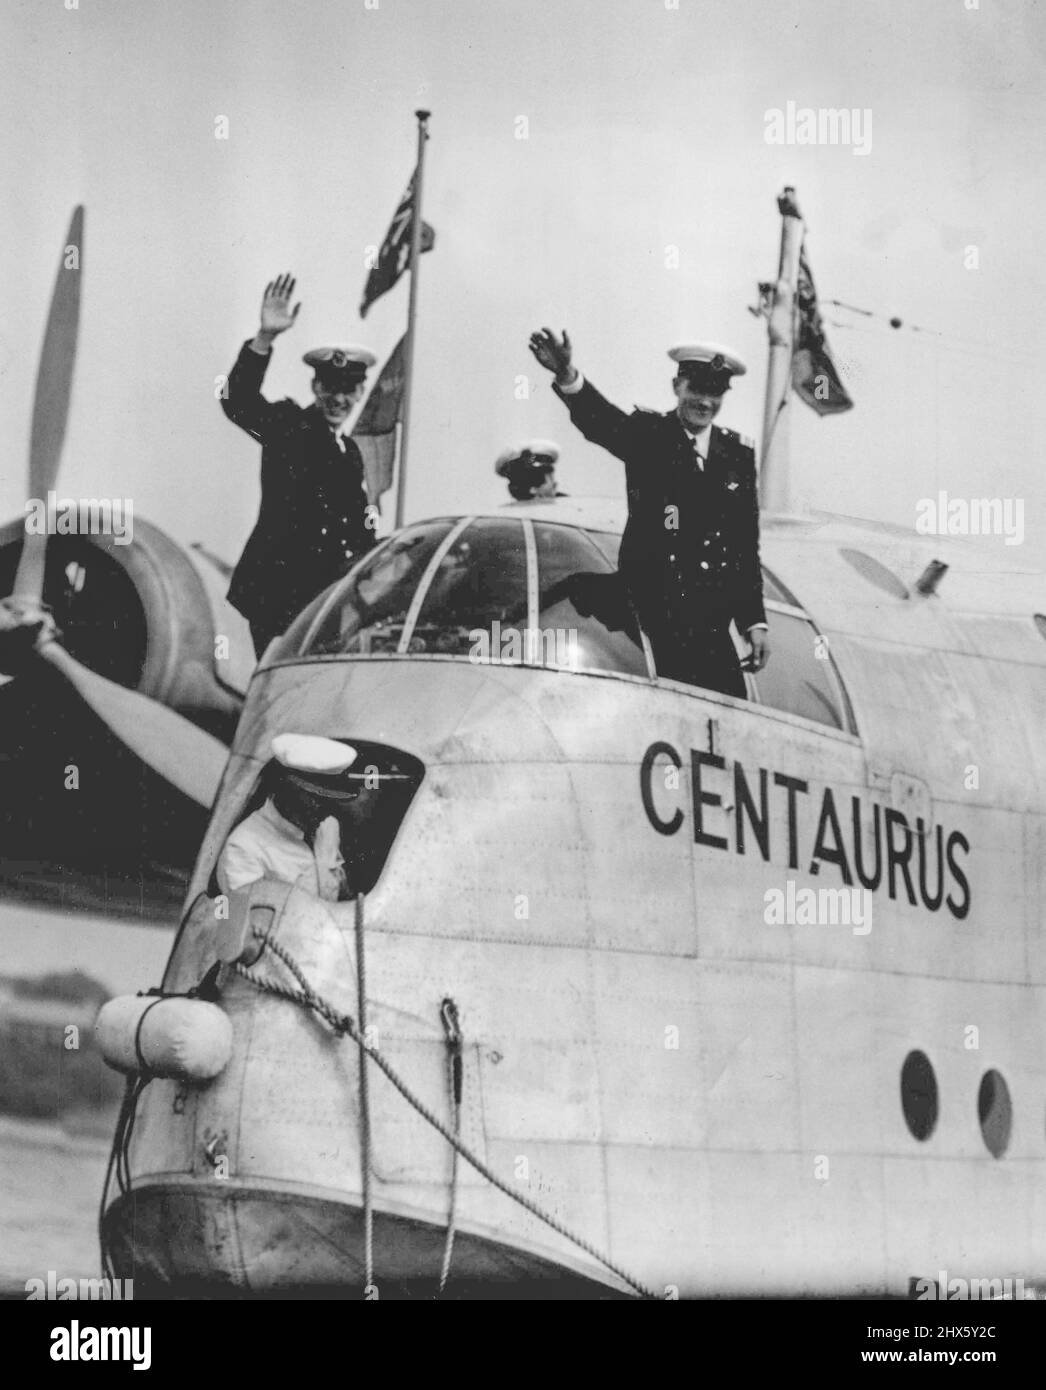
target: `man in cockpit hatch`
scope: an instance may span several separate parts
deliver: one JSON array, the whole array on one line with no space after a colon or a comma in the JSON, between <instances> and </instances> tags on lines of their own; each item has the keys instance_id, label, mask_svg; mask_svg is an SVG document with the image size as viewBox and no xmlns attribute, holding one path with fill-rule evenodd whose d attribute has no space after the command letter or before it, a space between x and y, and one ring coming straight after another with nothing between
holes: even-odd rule
<instances>
[{"instance_id":1,"label":"man in cockpit hatch","mask_svg":"<svg viewBox=\"0 0 1046 1390\"><path fill-rule=\"evenodd\" d=\"M337 901L346 890L338 819L330 813L332 805L356 798L358 788L344 776L357 757L356 750L338 741L306 735L282 734L272 738L273 761L266 770L268 796L263 805L233 829L221 853L216 870L220 891L226 895L264 877L292 883L327 901Z\"/></svg>"}]
</instances>

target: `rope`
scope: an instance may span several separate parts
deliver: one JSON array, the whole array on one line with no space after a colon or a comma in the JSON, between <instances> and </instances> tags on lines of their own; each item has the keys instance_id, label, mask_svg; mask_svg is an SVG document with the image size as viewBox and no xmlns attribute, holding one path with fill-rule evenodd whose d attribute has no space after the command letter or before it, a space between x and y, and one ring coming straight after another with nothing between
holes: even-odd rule
<instances>
[{"instance_id":1,"label":"rope","mask_svg":"<svg viewBox=\"0 0 1046 1390\"><path fill-rule=\"evenodd\" d=\"M381 1054L364 1040L351 1016L339 1014L315 992L290 954L266 933L254 928L253 933L287 968L301 987L300 994L274 981L253 976L248 968L235 961L231 969L261 991L305 1006L325 1020L337 1035L350 1037L375 1063L404 1098L431 1127L444 1138L461 1157L494 1187L600 1263L637 1292L649 1299L658 1299L656 1293L622 1268L596 1247L575 1233L529 1198L516 1191L481 1159L416 1096Z\"/></svg>"},{"instance_id":2,"label":"rope","mask_svg":"<svg viewBox=\"0 0 1046 1390\"><path fill-rule=\"evenodd\" d=\"M892 336L893 332L915 333L938 339L938 346L946 350L959 352L965 355L999 362L999 352L995 344L986 339L971 339L960 335L904 321L900 316L871 310L835 299L823 299L821 303L839 308L871 320L878 325L887 326L893 331L889 334L882 334L880 328L859 330L879 336ZM1008 346L1006 356L1007 364L1015 359L1031 364L1034 359L1032 354L1019 352ZM841 321L831 321L834 326L853 331L857 326Z\"/></svg>"},{"instance_id":3,"label":"rope","mask_svg":"<svg viewBox=\"0 0 1046 1390\"><path fill-rule=\"evenodd\" d=\"M441 1018L447 1038L448 1088L453 1118L455 1138L460 1139L463 1085L462 1040L458 1012L454 1000L448 997L441 1002ZM455 1147L452 1151L452 1161L448 1221L439 1285L439 1295L444 1293L449 1276L456 1226L456 1211L458 1176L458 1152Z\"/></svg>"},{"instance_id":4,"label":"rope","mask_svg":"<svg viewBox=\"0 0 1046 1390\"><path fill-rule=\"evenodd\" d=\"M135 1030L134 1047L140 1070L127 1074L125 1089L110 1151L101 1195L98 1219L98 1232L103 1276L115 1278L110 1252L104 1234L104 1217L114 1172L121 1197L130 1190L132 1181L129 1164L130 1145L137 1116L137 1106L143 1090L154 1077L141 1050L142 1026L147 1015L154 1006L165 999L174 997L216 999L220 961L210 968L198 985L183 992L164 993L161 986L139 991L139 997L155 996L140 1016Z\"/></svg>"},{"instance_id":5,"label":"rope","mask_svg":"<svg viewBox=\"0 0 1046 1390\"><path fill-rule=\"evenodd\" d=\"M115 1273L107 1240L104 1231L104 1220L114 1172L120 1194L125 1195L130 1188L129 1149L138 1100L151 1077L130 1072L126 1078L125 1089L110 1151L100 1201L98 1217L98 1233L103 1277L115 1279Z\"/></svg>"},{"instance_id":6,"label":"rope","mask_svg":"<svg viewBox=\"0 0 1046 1390\"><path fill-rule=\"evenodd\" d=\"M151 1069L141 1049L141 1037L144 1022L151 1010L163 1001L163 995L158 995L141 1013L135 1030L134 1041L134 1048L140 1074L144 1076L151 1075Z\"/></svg>"},{"instance_id":7,"label":"rope","mask_svg":"<svg viewBox=\"0 0 1046 1390\"><path fill-rule=\"evenodd\" d=\"M359 1075L360 1097L362 1187L364 1214L364 1242L365 1290L369 1291L373 1284L373 1214L371 1180L371 1138L369 1096L369 1082L366 1053L361 1049L359 1053ZM361 1031L366 1037L367 1028L364 923L364 894L358 893L355 903L355 933L357 956L357 977L358 1009Z\"/></svg>"},{"instance_id":8,"label":"rope","mask_svg":"<svg viewBox=\"0 0 1046 1390\"><path fill-rule=\"evenodd\" d=\"M123 1191L119 1165L124 1132L138 1078L133 1074L128 1074L125 1080L125 1088L109 1154L100 1201L98 1217L98 1232L103 1276L112 1279L114 1272L108 1246L104 1232L104 1220L109 1192L114 1172L116 1171L118 1183Z\"/></svg>"}]
</instances>

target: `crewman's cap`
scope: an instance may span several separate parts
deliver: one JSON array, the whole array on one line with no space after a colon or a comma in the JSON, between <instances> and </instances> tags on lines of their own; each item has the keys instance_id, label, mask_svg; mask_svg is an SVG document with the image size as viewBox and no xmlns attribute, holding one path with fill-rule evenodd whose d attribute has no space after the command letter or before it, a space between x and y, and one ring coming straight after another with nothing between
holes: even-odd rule
<instances>
[{"instance_id":1,"label":"crewman's cap","mask_svg":"<svg viewBox=\"0 0 1046 1390\"><path fill-rule=\"evenodd\" d=\"M286 772L287 780L293 785L308 791L356 796L358 789L343 776L358 758L357 751L345 743L319 736L286 733L274 736L271 742L271 750L275 759Z\"/></svg>"},{"instance_id":2,"label":"crewman's cap","mask_svg":"<svg viewBox=\"0 0 1046 1390\"><path fill-rule=\"evenodd\" d=\"M498 476L508 478L524 460L527 455L526 463L528 468L534 464L552 466L558 460L560 451L556 443L547 439L531 439L501 451L495 463L495 470Z\"/></svg>"},{"instance_id":3,"label":"crewman's cap","mask_svg":"<svg viewBox=\"0 0 1046 1390\"><path fill-rule=\"evenodd\" d=\"M303 355L303 361L313 368L323 384L334 387L354 388L365 378L367 370L376 363L376 356L368 349L358 344L322 347L310 350Z\"/></svg>"},{"instance_id":4,"label":"crewman's cap","mask_svg":"<svg viewBox=\"0 0 1046 1390\"><path fill-rule=\"evenodd\" d=\"M731 377L745 374L747 369L743 362L731 351L721 345L713 343L685 344L671 348L668 353L669 357L678 364L678 374L684 377L696 387L711 394L720 395L730 389Z\"/></svg>"}]
</instances>

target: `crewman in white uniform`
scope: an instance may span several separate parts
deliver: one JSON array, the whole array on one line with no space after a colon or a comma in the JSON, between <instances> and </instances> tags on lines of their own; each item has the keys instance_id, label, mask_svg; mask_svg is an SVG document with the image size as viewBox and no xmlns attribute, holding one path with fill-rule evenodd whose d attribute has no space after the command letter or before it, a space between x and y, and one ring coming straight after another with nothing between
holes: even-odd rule
<instances>
[{"instance_id":1,"label":"crewman in white uniform","mask_svg":"<svg viewBox=\"0 0 1046 1390\"><path fill-rule=\"evenodd\" d=\"M229 836L219 858L216 871L220 891L226 895L264 877L295 884L327 901L337 901L345 885L338 818L325 814L333 800L354 799L358 790L343 776L357 759L357 751L343 742L315 736L286 733L275 736L270 746L278 768L272 791L263 805L238 825Z\"/></svg>"}]
</instances>

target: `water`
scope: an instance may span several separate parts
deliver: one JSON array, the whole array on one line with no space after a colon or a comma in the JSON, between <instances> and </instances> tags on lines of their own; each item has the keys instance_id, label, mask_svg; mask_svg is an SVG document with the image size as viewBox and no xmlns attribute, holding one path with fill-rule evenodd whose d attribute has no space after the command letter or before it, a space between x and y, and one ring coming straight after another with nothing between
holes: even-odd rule
<instances>
[{"instance_id":1,"label":"water","mask_svg":"<svg viewBox=\"0 0 1046 1390\"><path fill-rule=\"evenodd\" d=\"M38 1072L37 1095L60 1094L44 1085L75 1074L62 1050L62 1004L48 1001L27 1003L11 996L11 982L36 980L45 975L79 976L99 984L108 995L135 993L159 982L174 930L116 922L97 915L56 912L52 908L5 902L0 907L0 1021L7 1036L6 1064L19 1066L19 1075L0 1077L0 1288L5 1297L24 1297L27 1278L46 1278L50 1269L60 1278L97 1278L100 1272L97 1233L98 1210L114 1118L111 1095L102 1109L93 1095L70 1097L67 1087L53 1113L27 1114L26 1087Z\"/></svg>"},{"instance_id":2,"label":"water","mask_svg":"<svg viewBox=\"0 0 1046 1390\"><path fill-rule=\"evenodd\" d=\"M25 1297L25 1280L34 1277L46 1279L49 1270L54 1270L58 1278L97 1278L100 1272L97 1226L98 1207L108 1154L108 1141L95 1135L69 1136L54 1124L1 1119L0 1124L0 1296Z\"/></svg>"}]
</instances>

